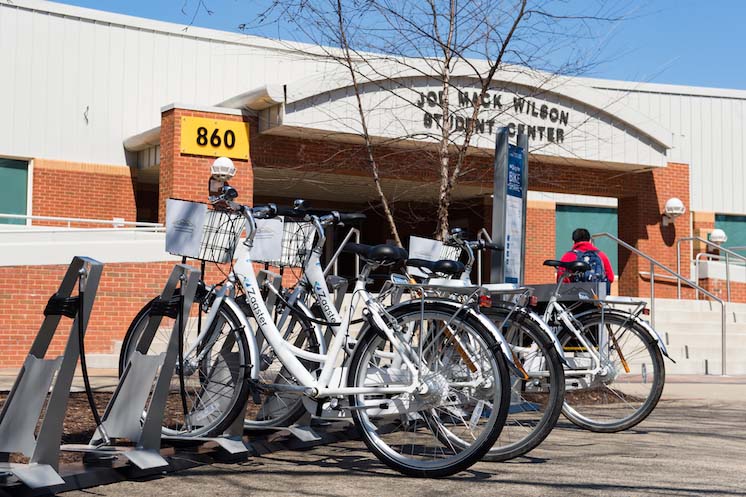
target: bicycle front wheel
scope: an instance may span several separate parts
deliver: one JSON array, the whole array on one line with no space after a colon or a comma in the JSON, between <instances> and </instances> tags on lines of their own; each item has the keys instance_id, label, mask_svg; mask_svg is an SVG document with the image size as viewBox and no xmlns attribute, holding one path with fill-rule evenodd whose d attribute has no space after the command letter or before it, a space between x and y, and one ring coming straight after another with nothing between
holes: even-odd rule
<instances>
[{"instance_id":1,"label":"bicycle front wheel","mask_svg":"<svg viewBox=\"0 0 746 497\"><path fill-rule=\"evenodd\" d=\"M239 320L224 301L212 323L205 323L206 315L199 300L194 302L183 335L183 362L177 362L171 379L162 432L168 436L205 437L221 435L237 417L243 413L249 394L248 376L251 370L251 357L247 340ZM152 300L140 311L131 324L123 341L119 362L120 376L137 347L146 329L152 305ZM143 353L157 354L165 351L174 328L174 319L163 316L161 323ZM183 374L183 390L180 374ZM199 335L204 336L197 342Z\"/></svg>"},{"instance_id":2,"label":"bicycle front wheel","mask_svg":"<svg viewBox=\"0 0 746 497\"><path fill-rule=\"evenodd\" d=\"M665 369L662 354L655 340L646 329L628 315L608 310L594 310L576 317L582 328L581 333L591 351L576 337L568 332L561 339L568 361L573 367L566 371L567 383L563 414L577 426L596 432L616 432L628 429L643 421L655 408L661 396L665 380ZM592 368L592 355L599 357L602 369L597 373L582 373Z\"/></svg>"},{"instance_id":3,"label":"bicycle front wheel","mask_svg":"<svg viewBox=\"0 0 746 497\"><path fill-rule=\"evenodd\" d=\"M434 302L411 302L389 310L400 326L396 336L400 348L378 330L367 328L363 331L350 365L348 382L349 386L380 389L376 392L350 396L352 416L365 443L378 458L390 467L409 476L424 477L443 477L462 471L478 461L493 446L505 422L509 400L509 377L506 360L489 330L466 312L454 317L454 307ZM386 393L387 388L408 386L417 385L413 393ZM403 355L409 358L417 369L414 373L406 367Z\"/></svg>"}]
</instances>

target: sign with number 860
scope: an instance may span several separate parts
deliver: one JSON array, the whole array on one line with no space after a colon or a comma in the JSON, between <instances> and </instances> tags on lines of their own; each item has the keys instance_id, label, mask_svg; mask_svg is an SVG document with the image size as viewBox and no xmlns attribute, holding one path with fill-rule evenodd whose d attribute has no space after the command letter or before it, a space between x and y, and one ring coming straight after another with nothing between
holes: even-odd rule
<instances>
[{"instance_id":1,"label":"sign with number 860","mask_svg":"<svg viewBox=\"0 0 746 497\"><path fill-rule=\"evenodd\" d=\"M211 156L215 157L222 156L239 159L249 159L249 129L247 123L233 121L194 117L182 117L181 128L181 154L187 154Z\"/></svg>"}]
</instances>

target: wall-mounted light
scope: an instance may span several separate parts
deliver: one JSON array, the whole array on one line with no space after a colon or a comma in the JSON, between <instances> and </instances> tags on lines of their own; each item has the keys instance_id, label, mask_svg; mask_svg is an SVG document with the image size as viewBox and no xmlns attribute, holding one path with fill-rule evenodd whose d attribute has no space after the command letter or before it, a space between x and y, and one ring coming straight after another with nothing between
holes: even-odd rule
<instances>
[{"instance_id":1,"label":"wall-mounted light","mask_svg":"<svg viewBox=\"0 0 746 497\"><path fill-rule=\"evenodd\" d=\"M662 220L662 224L664 227L669 225L678 217L685 213L686 209L682 201L678 198L669 198L664 207L663 215Z\"/></svg>"},{"instance_id":2,"label":"wall-mounted light","mask_svg":"<svg viewBox=\"0 0 746 497\"><path fill-rule=\"evenodd\" d=\"M716 228L709 233L708 237L711 242L719 245L727 242L728 238L725 232L721 229Z\"/></svg>"}]
</instances>

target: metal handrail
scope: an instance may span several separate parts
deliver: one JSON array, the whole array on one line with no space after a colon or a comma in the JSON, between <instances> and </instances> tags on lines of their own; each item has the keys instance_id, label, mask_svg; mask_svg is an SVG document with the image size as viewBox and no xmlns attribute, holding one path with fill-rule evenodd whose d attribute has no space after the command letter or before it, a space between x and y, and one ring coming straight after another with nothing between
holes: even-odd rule
<instances>
[{"instance_id":1,"label":"metal handrail","mask_svg":"<svg viewBox=\"0 0 746 497\"><path fill-rule=\"evenodd\" d=\"M333 274L338 277L338 258L345 246L354 235L355 237L355 242L360 244L360 231L356 228L351 228L334 254L323 271L323 275L327 276L329 272L333 269ZM359 258L355 256L355 275L359 275Z\"/></svg>"},{"instance_id":2,"label":"metal handrail","mask_svg":"<svg viewBox=\"0 0 746 497\"><path fill-rule=\"evenodd\" d=\"M695 280L699 282L700 278L699 264L702 259L708 259L714 261L725 261L726 277L727 301L731 302L731 287L730 266L731 262L728 255L723 256L706 252L700 252L695 257L695 266L694 270ZM699 298L698 291L695 295L695 299ZM744 261L744 265L746 265L746 261Z\"/></svg>"},{"instance_id":3,"label":"metal handrail","mask_svg":"<svg viewBox=\"0 0 746 497\"><path fill-rule=\"evenodd\" d=\"M685 237L678 239L676 244L677 258L677 270L681 272L681 256L680 251L681 243L685 241L697 241L704 244L709 247L716 249L721 253L725 253L726 273L726 283L728 290L728 301L730 301L730 283L729 258L734 257L743 261L746 263L746 256L737 253L730 249L725 248L715 243L697 236L693 236L691 237ZM681 283L679 282L677 286L677 298L681 299ZM697 271L697 278L698 276L698 269Z\"/></svg>"},{"instance_id":4,"label":"metal handrail","mask_svg":"<svg viewBox=\"0 0 746 497\"><path fill-rule=\"evenodd\" d=\"M114 218L110 220L64 217L29 215L10 214L0 213L0 219L17 219L29 221L29 220L65 222L69 228L72 223L87 224L107 224L116 227L123 226L146 227L163 227L163 224L159 223L124 221L126 220Z\"/></svg>"},{"instance_id":5,"label":"metal handrail","mask_svg":"<svg viewBox=\"0 0 746 497\"><path fill-rule=\"evenodd\" d=\"M593 239L601 237L605 237L610 239L622 247L650 262L651 304L651 326L655 328L655 266L661 269L678 280L679 285L683 282L706 295L715 301L719 302L721 306L721 374L726 375L726 306L723 300L693 281L688 279L629 244L609 233L605 232L592 235Z\"/></svg>"}]
</instances>

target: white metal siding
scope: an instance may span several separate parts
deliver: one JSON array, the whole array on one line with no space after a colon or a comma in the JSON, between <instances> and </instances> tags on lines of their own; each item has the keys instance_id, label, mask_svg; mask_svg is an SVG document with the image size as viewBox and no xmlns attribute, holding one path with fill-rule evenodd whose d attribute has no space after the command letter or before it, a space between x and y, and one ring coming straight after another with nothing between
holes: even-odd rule
<instances>
[{"instance_id":1,"label":"white metal siding","mask_svg":"<svg viewBox=\"0 0 746 497\"><path fill-rule=\"evenodd\" d=\"M746 164L746 91L741 99L733 95L723 96L703 95L696 91L686 94L688 88L680 87L681 93L646 91L637 90L632 82L627 89L602 89L621 95L641 112L649 116L671 131L673 148L669 152L669 161L686 163L690 165L691 210L746 214L746 179L744 175Z\"/></svg>"},{"instance_id":2,"label":"white metal siding","mask_svg":"<svg viewBox=\"0 0 746 497\"><path fill-rule=\"evenodd\" d=\"M312 74L317 66L308 59L243 43L245 36L235 35L236 43L177 34L74 17L24 8L23 4L34 2L20 2L13 4L0 3L0 156L38 157L81 162L126 165L122 142L125 138L160 124L160 108L170 103L179 102L211 105L260 85L283 83Z\"/></svg>"}]
</instances>

